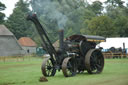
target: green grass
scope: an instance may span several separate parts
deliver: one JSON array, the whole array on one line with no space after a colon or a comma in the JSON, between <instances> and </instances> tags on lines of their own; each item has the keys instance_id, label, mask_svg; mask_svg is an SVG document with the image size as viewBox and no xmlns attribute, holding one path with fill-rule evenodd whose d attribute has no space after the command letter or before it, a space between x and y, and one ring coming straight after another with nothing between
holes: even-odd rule
<instances>
[{"instance_id":1,"label":"green grass","mask_svg":"<svg viewBox=\"0 0 128 85\"><path fill-rule=\"evenodd\" d=\"M128 85L128 59L107 59L105 60L105 64L103 72L100 74L91 75L86 73L86 72L82 74L77 74L76 76L68 78L65 78L62 73L63 72L57 72L57 73L54 77L50 77L48 78L48 82L39 82L39 78L42 76L40 68L42 61L42 59L38 59L34 58L30 60L28 60L17 62L0 62L0 85Z\"/></svg>"}]
</instances>

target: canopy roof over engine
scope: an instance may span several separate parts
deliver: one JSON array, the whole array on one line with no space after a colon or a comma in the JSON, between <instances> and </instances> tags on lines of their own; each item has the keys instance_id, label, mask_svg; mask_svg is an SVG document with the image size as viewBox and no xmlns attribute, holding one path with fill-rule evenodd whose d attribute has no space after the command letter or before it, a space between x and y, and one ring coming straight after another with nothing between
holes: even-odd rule
<instances>
[{"instance_id":1,"label":"canopy roof over engine","mask_svg":"<svg viewBox=\"0 0 128 85\"><path fill-rule=\"evenodd\" d=\"M93 42L105 42L106 40L106 38L101 36L97 36L87 35L73 35L68 38L70 40L74 40L78 41L85 40Z\"/></svg>"}]
</instances>

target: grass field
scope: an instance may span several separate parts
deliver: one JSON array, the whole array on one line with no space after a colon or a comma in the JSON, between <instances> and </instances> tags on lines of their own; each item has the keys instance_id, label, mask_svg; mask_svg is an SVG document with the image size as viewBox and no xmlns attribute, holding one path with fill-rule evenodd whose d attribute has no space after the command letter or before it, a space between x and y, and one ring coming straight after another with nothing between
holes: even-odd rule
<instances>
[{"instance_id":1,"label":"grass field","mask_svg":"<svg viewBox=\"0 0 128 85\"><path fill-rule=\"evenodd\" d=\"M57 73L54 77L50 77L48 78L48 82L39 82L39 78L42 76L40 68L42 61L42 59L38 59L34 58L29 61L28 60L17 62L0 62L0 85L128 85L128 59L106 59L105 62L105 66L103 72L100 74L91 75L86 72L82 74L77 74L76 76L68 78L65 78L62 73L63 72L57 72Z\"/></svg>"}]
</instances>

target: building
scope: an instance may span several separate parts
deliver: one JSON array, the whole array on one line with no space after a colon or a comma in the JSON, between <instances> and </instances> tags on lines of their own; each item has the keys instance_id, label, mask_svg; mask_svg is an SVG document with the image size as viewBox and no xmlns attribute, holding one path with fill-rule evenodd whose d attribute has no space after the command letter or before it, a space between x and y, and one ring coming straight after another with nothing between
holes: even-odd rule
<instances>
[{"instance_id":1,"label":"building","mask_svg":"<svg viewBox=\"0 0 128 85\"><path fill-rule=\"evenodd\" d=\"M33 53L36 53L36 49L37 45L36 44L31 38L27 37L21 37L18 41L19 43L25 51L26 55L27 54L31 53L29 54Z\"/></svg>"},{"instance_id":2,"label":"building","mask_svg":"<svg viewBox=\"0 0 128 85\"><path fill-rule=\"evenodd\" d=\"M15 56L19 55L24 54L24 51L20 45L17 41L16 37L14 36L12 32L9 31L4 25L0 25L0 56Z\"/></svg>"}]
</instances>

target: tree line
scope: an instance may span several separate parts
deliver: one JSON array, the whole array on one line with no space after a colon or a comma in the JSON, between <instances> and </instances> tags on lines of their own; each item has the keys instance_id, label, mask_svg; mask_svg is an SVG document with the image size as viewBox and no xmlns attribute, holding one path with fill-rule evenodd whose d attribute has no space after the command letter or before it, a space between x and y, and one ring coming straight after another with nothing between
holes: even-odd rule
<instances>
[{"instance_id":1,"label":"tree line","mask_svg":"<svg viewBox=\"0 0 128 85\"><path fill-rule=\"evenodd\" d=\"M25 20L28 13L32 11L36 13L41 23L45 28L45 29L47 32L51 41L54 42L58 39L58 30L60 29L64 29L65 31L65 37L67 37L74 34L93 35L97 35L107 37L128 37L128 3L125 2L120 0L107 0L107 1L103 3L99 1L94 1L94 2L90 4L87 0L30 0L32 1L24 0L19 0L16 4L12 14L5 20L5 18L4 20L5 14L1 12L0 13L0 24L4 24L8 27L11 32L13 32L17 39L19 39L21 37L27 36L33 38L40 46L40 38L37 33L34 26L31 22ZM0 2L0 11L5 10L6 6ZM30 6L33 9L31 10L30 11Z\"/></svg>"}]
</instances>

